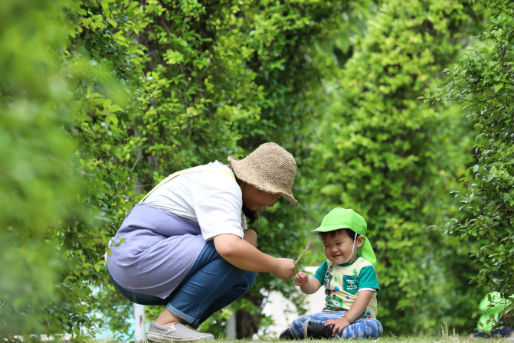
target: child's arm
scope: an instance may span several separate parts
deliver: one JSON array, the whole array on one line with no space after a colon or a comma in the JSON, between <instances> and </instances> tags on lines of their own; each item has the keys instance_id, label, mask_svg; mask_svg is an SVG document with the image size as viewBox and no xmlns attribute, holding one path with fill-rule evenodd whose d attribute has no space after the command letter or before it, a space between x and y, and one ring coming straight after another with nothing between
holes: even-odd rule
<instances>
[{"instance_id":1,"label":"child's arm","mask_svg":"<svg viewBox=\"0 0 514 343\"><path fill-rule=\"evenodd\" d=\"M310 276L303 272L298 272L295 278L295 284L299 286L302 291L306 294L311 294L317 291L321 286L320 282L315 278Z\"/></svg>"},{"instance_id":2,"label":"child's arm","mask_svg":"<svg viewBox=\"0 0 514 343\"><path fill-rule=\"evenodd\" d=\"M335 320L331 319L326 321L325 325L335 325L331 335L340 334L342 330L359 317L361 316L364 310L369 303L373 295L373 291L367 290L360 290L358 294L351 307L346 313L345 315Z\"/></svg>"}]
</instances>

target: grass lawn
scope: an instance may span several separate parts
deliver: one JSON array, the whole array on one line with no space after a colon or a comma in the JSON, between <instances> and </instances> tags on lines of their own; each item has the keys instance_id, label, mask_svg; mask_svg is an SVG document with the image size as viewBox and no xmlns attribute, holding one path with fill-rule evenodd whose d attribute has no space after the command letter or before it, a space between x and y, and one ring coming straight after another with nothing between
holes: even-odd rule
<instances>
[{"instance_id":1,"label":"grass lawn","mask_svg":"<svg viewBox=\"0 0 514 343\"><path fill-rule=\"evenodd\" d=\"M231 340L233 341L222 339L217 340L214 342L231 343L245 343L268 342L311 343L331 343L329 342L360 343L414 343L418 342L423 343L444 343L448 342L457 343L514 343L514 337L508 338L495 338L487 339L470 337L460 336L433 337L425 336L415 336L411 337L383 337L374 340L368 339L344 340L297 340L287 341L275 339L263 340Z\"/></svg>"},{"instance_id":2,"label":"grass lawn","mask_svg":"<svg viewBox=\"0 0 514 343\"><path fill-rule=\"evenodd\" d=\"M332 342L357 343L410 343L444 343L448 342L453 343L514 343L514 337L506 338L493 338L487 339L481 338L477 338L470 336L449 335L443 334L440 336L420 336L402 337L384 336L378 339L332 340L312 340L308 339L304 340L290 340L292 341L279 340L275 338L263 340L233 340L219 339L214 342L233 343L249 343L262 342L301 343L299 342L308 343L328 343Z\"/></svg>"}]
</instances>

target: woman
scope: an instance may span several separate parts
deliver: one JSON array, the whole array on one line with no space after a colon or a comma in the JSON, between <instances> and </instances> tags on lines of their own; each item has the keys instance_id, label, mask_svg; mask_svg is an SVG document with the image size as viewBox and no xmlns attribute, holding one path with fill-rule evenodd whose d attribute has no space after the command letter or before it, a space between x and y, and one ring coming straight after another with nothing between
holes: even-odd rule
<instances>
[{"instance_id":1,"label":"woman","mask_svg":"<svg viewBox=\"0 0 514 343\"><path fill-rule=\"evenodd\" d=\"M296 172L296 162L291 154L275 143L264 143L241 161L229 156L229 166L217 161L178 172L166 178L143 198L128 214L110 245L111 252L107 265L110 277L118 290L131 301L147 305L166 305L155 321L151 323L146 339L154 342L191 341L202 339L213 339L213 335L198 332L194 329L216 311L231 303L245 293L255 280L256 272L270 272L283 280L289 280L295 272L294 262L290 259L272 257L257 249L257 234L246 226L246 216L252 221L256 219L257 211L267 206L272 206L281 195L297 206L291 190Z\"/></svg>"}]
</instances>

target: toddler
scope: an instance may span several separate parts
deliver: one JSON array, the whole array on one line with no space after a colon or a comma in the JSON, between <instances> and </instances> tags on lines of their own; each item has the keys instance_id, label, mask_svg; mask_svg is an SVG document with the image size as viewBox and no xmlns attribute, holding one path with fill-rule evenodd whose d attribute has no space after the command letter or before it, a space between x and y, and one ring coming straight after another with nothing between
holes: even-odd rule
<instances>
[{"instance_id":1,"label":"toddler","mask_svg":"<svg viewBox=\"0 0 514 343\"><path fill-rule=\"evenodd\" d=\"M290 327L280 334L280 339L293 339L330 337L334 336L346 338L377 338L381 336L383 331L381 323L376 319L377 309L376 291L380 290L374 266L376 258L370 243L366 237L367 225L363 217L351 209L335 208L326 215L321 225L312 232L320 235L327 260L320 265L312 277L303 272L299 272L295 278L295 282L305 294L315 293L323 284L325 288L325 306L321 312L303 316L293 321Z\"/></svg>"}]
</instances>

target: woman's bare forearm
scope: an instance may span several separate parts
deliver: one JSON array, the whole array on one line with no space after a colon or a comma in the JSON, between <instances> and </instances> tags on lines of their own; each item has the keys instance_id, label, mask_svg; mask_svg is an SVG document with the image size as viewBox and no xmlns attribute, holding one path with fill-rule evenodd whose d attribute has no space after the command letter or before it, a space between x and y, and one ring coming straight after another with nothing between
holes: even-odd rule
<instances>
[{"instance_id":1,"label":"woman's bare forearm","mask_svg":"<svg viewBox=\"0 0 514 343\"><path fill-rule=\"evenodd\" d=\"M286 280L291 278L295 270L293 259L277 258L270 255L263 253L248 241L237 236L229 234L223 234L214 237L214 241L215 247L218 252L226 261L239 268L245 270L259 272L271 272L281 279Z\"/></svg>"}]
</instances>

